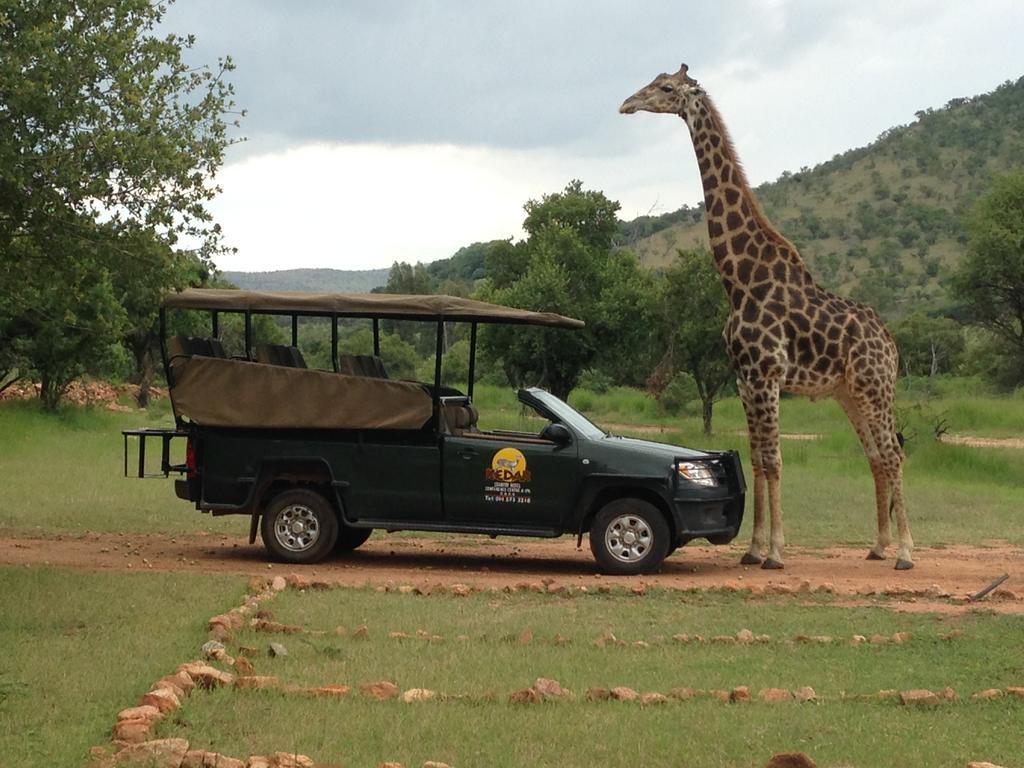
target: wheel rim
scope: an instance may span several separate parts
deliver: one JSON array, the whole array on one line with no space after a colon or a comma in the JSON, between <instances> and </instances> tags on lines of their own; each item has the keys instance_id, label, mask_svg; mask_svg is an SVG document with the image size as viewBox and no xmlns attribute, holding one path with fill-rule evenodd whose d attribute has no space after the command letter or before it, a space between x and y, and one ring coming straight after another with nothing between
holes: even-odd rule
<instances>
[{"instance_id":1,"label":"wheel rim","mask_svg":"<svg viewBox=\"0 0 1024 768\"><path fill-rule=\"evenodd\" d=\"M292 504L282 509L277 515L274 522L274 530L275 538L280 545L288 551L297 552L305 551L314 546L320 537L321 529L319 520L311 508L302 504Z\"/></svg>"},{"instance_id":2,"label":"wheel rim","mask_svg":"<svg viewBox=\"0 0 1024 768\"><path fill-rule=\"evenodd\" d=\"M653 544L654 538L651 528L643 518L635 515L622 515L612 520L605 530L605 542L606 548L613 558L624 563L635 563L647 556Z\"/></svg>"}]
</instances>

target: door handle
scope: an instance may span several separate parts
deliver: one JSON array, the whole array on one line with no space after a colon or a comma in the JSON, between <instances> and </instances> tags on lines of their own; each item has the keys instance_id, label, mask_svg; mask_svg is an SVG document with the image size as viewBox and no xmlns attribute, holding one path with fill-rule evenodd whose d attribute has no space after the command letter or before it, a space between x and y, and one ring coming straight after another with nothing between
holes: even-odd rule
<instances>
[{"instance_id":1,"label":"door handle","mask_svg":"<svg viewBox=\"0 0 1024 768\"><path fill-rule=\"evenodd\" d=\"M465 460L470 460L474 458L478 455L476 451L472 449L464 449L459 452L459 455Z\"/></svg>"}]
</instances>

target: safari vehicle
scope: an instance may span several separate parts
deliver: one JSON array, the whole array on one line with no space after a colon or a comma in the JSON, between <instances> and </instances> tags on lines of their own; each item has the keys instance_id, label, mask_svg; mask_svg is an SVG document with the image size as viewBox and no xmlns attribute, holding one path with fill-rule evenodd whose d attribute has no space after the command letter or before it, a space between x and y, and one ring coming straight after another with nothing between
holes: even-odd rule
<instances>
[{"instance_id":1,"label":"safari vehicle","mask_svg":"<svg viewBox=\"0 0 1024 768\"><path fill-rule=\"evenodd\" d=\"M375 529L455 532L542 537L589 533L590 547L602 571L615 574L654 572L672 550L697 537L722 545L737 536L743 512L745 485L737 453L702 451L610 435L555 396L537 387L519 390L519 402L539 416L537 431L480 430L473 400L478 325L485 323L513 323L575 330L584 326L580 320L454 297L375 294L323 294L192 289L166 296L160 311L161 346L175 421L175 428L125 430L125 471L128 475L129 438L138 439L138 476L146 476L147 440L160 443L161 477L180 472L175 488L177 496L214 515L238 514L250 517L250 544L258 532L275 560L312 564L333 552L357 549ZM436 354L433 383L390 380L380 357L380 322L387 320L415 320L436 326ZM442 386L444 323L470 324L469 375L465 393ZM299 317L320 317L331 323L332 371L308 369L298 344ZM373 325L372 355L338 354L338 323L341 318L367 318ZM291 319L291 345L253 345L253 317L266 314ZM168 312L203 310L210 315L210 337L168 337ZM221 317L232 312L244 317L244 348L236 358L227 355L220 332ZM171 464L171 442L186 440L184 464Z\"/></svg>"}]
</instances>

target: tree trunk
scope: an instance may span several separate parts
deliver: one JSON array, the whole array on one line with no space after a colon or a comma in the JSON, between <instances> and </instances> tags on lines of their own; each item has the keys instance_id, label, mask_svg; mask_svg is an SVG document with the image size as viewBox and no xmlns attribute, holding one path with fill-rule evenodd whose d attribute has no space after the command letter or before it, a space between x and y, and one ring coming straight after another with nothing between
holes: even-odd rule
<instances>
[{"instance_id":1,"label":"tree trunk","mask_svg":"<svg viewBox=\"0 0 1024 768\"><path fill-rule=\"evenodd\" d=\"M702 398L702 407L703 429L704 435L710 436L712 432L713 398Z\"/></svg>"},{"instance_id":2,"label":"tree trunk","mask_svg":"<svg viewBox=\"0 0 1024 768\"><path fill-rule=\"evenodd\" d=\"M44 373L41 378L40 397L43 403L45 409L52 412L56 410L69 382L62 383L49 374Z\"/></svg>"},{"instance_id":3,"label":"tree trunk","mask_svg":"<svg viewBox=\"0 0 1024 768\"><path fill-rule=\"evenodd\" d=\"M143 357L141 364L141 370L138 383L138 389L135 395L136 402L138 407L143 409L147 408L150 400L150 389L154 375L154 366L152 356L148 351Z\"/></svg>"}]
</instances>

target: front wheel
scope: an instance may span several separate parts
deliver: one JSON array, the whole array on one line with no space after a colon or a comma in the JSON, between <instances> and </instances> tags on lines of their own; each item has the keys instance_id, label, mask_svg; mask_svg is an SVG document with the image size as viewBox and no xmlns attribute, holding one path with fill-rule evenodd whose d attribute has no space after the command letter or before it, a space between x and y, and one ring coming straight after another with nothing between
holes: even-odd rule
<instances>
[{"instance_id":1,"label":"front wheel","mask_svg":"<svg viewBox=\"0 0 1024 768\"><path fill-rule=\"evenodd\" d=\"M338 537L338 520L334 508L320 493L307 489L293 489L282 492L273 498L263 513L261 528L261 536L266 547L275 559L291 563L303 564L319 562L330 553Z\"/></svg>"},{"instance_id":2,"label":"front wheel","mask_svg":"<svg viewBox=\"0 0 1024 768\"><path fill-rule=\"evenodd\" d=\"M630 575L655 572L670 551L670 531L664 515L651 503L635 498L625 498L610 502L599 511L592 524L589 538L591 550L602 572L615 575Z\"/></svg>"}]
</instances>

